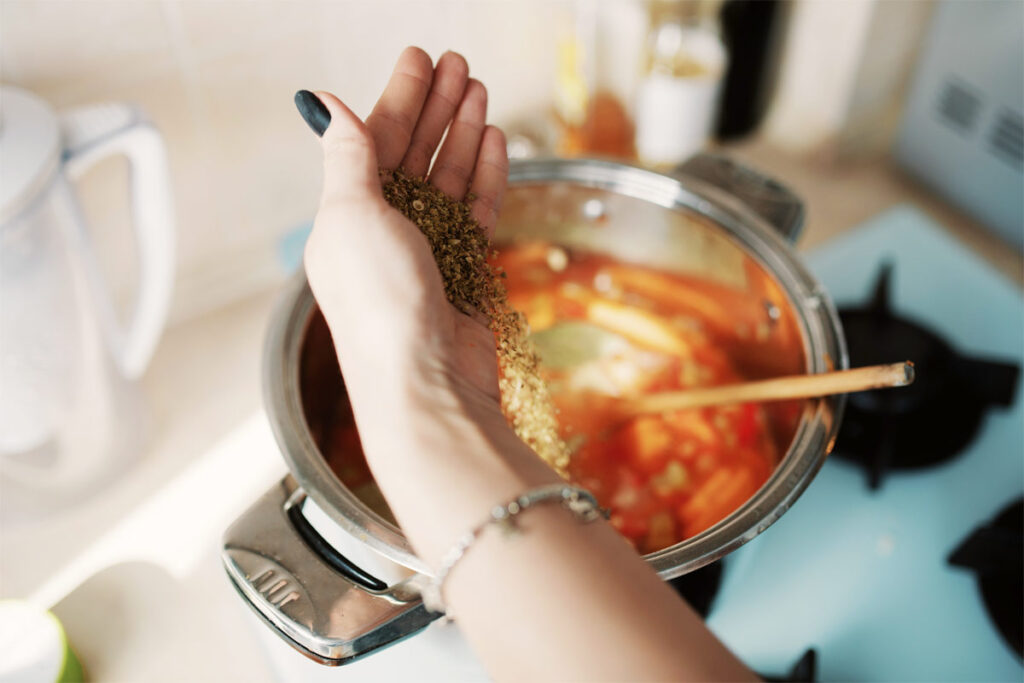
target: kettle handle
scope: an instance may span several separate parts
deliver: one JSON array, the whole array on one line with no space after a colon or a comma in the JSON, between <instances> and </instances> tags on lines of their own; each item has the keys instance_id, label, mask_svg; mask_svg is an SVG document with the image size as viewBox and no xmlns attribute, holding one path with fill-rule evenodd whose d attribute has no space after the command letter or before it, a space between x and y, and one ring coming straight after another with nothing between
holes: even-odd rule
<instances>
[{"instance_id":1,"label":"kettle handle","mask_svg":"<svg viewBox=\"0 0 1024 683\"><path fill-rule=\"evenodd\" d=\"M119 154L126 156L130 162L132 178L132 218L139 264L139 286L131 319L126 330L118 325L111 305L104 311L106 332L113 348L113 355L123 374L130 379L140 376L148 364L165 323L173 289L175 254L173 206L166 150L161 136L154 126L146 120L138 108L128 104L114 103L82 107L61 114L61 122L65 143L64 159L66 172L73 180L104 158Z\"/></svg>"}]
</instances>

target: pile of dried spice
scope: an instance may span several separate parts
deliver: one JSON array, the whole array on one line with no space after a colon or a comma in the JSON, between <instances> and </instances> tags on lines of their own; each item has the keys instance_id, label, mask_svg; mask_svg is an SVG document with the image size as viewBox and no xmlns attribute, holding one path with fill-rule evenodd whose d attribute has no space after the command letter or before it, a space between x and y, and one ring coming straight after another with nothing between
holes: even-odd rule
<instances>
[{"instance_id":1,"label":"pile of dried spice","mask_svg":"<svg viewBox=\"0 0 1024 683\"><path fill-rule=\"evenodd\" d=\"M502 277L488 262L489 244L487 237L471 214L470 197L463 201L455 201L423 180L397 171L381 171L385 199L414 223L427 238L441 273L448 300L464 312L478 311L485 316L496 339L498 353L499 379L503 411L518 436L562 475L566 475L570 450L559 436L555 409L547 389L538 372L539 357L528 338L526 319L509 305Z\"/></svg>"}]
</instances>

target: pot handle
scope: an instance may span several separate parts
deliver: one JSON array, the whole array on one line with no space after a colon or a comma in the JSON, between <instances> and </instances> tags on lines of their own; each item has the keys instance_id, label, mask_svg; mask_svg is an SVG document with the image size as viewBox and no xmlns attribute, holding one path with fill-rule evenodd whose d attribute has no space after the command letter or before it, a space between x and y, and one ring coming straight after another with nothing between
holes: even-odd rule
<instances>
[{"instance_id":1,"label":"pot handle","mask_svg":"<svg viewBox=\"0 0 1024 683\"><path fill-rule=\"evenodd\" d=\"M752 169L722 155L707 153L701 153L689 159L674 170L672 175L692 177L710 184L737 198L776 229L788 242L795 243L801 234L805 215L803 203L799 197L782 184Z\"/></svg>"},{"instance_id":2,"label":"pot handle","mask_svg":"<svg viewBox=\"0 0 1024 683\"><path fill-rule=\"evenodd\" d=\"M324 540L302 515L302 506L306 495L289 474L267 492L225 532L222 559L231 582L257 615L291 645L311 659L326 665L341 665L415 633L442 615L430 612L423 605L416 583L419 577L415 576L390 586L357 567Z\"/></svg>"}]
</instances>

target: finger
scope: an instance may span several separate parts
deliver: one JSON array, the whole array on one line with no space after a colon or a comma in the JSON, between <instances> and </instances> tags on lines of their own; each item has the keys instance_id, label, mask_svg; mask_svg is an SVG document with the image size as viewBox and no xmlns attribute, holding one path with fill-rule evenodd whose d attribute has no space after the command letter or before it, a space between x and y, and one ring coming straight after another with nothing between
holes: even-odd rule
<instances>
[{"instance_id":1,"label":"finger","mask_svg":"<svg viewBox=\"0 0 1024 683\"><path fill-rule=\"evenodd\" d=\"M472 175L481 139L485 126L487 94L483 84L474 79L470 79L462 99L430 175L430 182L443 192L458 201L464 197Z\"/></svg>"},{"instance_id":2,"label":"finger","mask_svg":"<svg viewBox=\"0 0 1024 683\"><path fill-rule=\"evenodd\" d=\"M493 236L508 178L509 163L506 148L506 140L502 131L494 126L487 126L483 134L477 159L470 192L475 196L471 209L472 216L485 231L489 239Z\"/></svg>"},{"instance_id":3,"label":"finger","mask_svg":"<svg viewBox=\"0 0 1024 683\"><path fill-rule=\"evenodd\" d=\"M380 98L366 121L376 146L380 166L392 170L399 165L405 155L422 108L430 90L433 74L433 66L430 58L421 48L409 47L403 51L397 62L391 77Z\"/></svg>"},{"instance_id":4,"label":"finger","mask_svg":"<svg viewBox=\"0 0 1024 683\"><path fill-rule=\"evenodd\" d=\"M440 58L434 71L433 83L401 165L408 174L418 177L425 176L434 153L463 96L468 81L468 65L462 56L453 52L447 52Z\"/></svg>"},{"instance_id":5,"label":"finger","mask_svg":"<svg viewBox=\"0 0 1024 683\"><path fill-rule=\"evenodd\" d=\"M374 142L369 130L340 100L330 93L319 91L315 93L330 113L330 123L322 137L322 145L324 153L324 185L322 204L334 200L350 200L354 198L381 197L381 193Z\"/></svg>"}]
</instances>

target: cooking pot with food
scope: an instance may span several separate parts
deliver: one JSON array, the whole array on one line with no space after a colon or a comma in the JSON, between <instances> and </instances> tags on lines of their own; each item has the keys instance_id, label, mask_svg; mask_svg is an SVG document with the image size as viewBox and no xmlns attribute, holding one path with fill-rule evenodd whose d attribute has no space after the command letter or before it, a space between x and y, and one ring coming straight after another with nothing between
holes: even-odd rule
<instances>
[{"instance_id":1,"label":"cooking pot with food","mask_svg":"<svg viewBox=\"0 0 1024 683\"><path fill-rule=\"evenodd\" d=\"M658 417L622 427L622 434L574 428L573 385L647 391L846 368L847 358L840 324L829 296L801 264L791 246L803 224L802 204L784 187L723 157L701 154L671 176L604 160L533 160L513 163L497 237L498 263L508 270L509 299L527 312L576 462L569 477L596 490L600 502L611 509L611 520L660 575L668 580L717 560L764 531L794 503L823 464L837 432L845 399L834 397ZM427 611L419 594L431 571L414 553L368 475L328 332L304 278L299 275L284 293L272 317L264 354L265 403L269 420L291 473L262 497L226 531L222 559L231 580L243 598L268 625L308 657L328 665L343 664L419 631L440 615Z\"/></svg>"}]
</instances>

